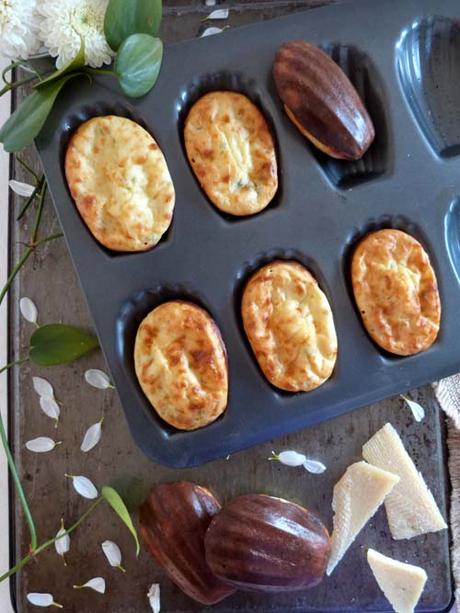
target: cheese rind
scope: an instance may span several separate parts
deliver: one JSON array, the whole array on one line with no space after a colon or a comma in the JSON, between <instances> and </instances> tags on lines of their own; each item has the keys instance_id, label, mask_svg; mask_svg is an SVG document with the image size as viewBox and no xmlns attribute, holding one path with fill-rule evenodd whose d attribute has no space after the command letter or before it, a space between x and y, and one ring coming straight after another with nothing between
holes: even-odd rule
<instances>
[{"instance_id":1,"label":"cheese rind","mask_svg":"<svg viewBox=\"0 0 460 613\"><path fill-rule=\"evenodd\" d=\"M394 539L407 539L420 535L448 528L431 493L422 476L417 470L414 463L407 452L398 434L391 424L387 422L363 447L363 456L369 463L398 475L401 479L385 500L385 506L391 533Z\"/></svg>"},{"instance_id":2,"label":"cheese rind","mask_svg":"<svg viewBox=\"0 0 460 613\"><path fill-rule=\"evenodd\" d=\"M395 475L362 461L350 465L342 477L334 487L332 506L334 511L333 530L331 541L331 553L327 568L327 575L331 574L363 527L375 513L388 494L400 479Z\"/></svg>"},{"instance_id":3,"label":"cheese rind","mask_svg":"<svg viewBox=\"0 0 460 613\"><path fill-rule=\"evenodd\" d=\"M367 555L367 560L375 578L380 588L396 613L413 613L423 591L427 579L427 575L424 569L416 566L398 561L383 555L373 549L369 549Z\"/></svg>"}]
</instances>

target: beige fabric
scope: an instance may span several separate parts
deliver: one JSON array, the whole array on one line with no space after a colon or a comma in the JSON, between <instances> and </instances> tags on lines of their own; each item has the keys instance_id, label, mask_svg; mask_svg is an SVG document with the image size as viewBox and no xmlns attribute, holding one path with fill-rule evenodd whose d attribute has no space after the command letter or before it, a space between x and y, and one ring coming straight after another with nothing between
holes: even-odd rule
<instances>
[{"instance_id":1,"label":"beige fabric","mask_svg":"<svg viewBox=\"0 0 460 613\"><path fill-rule=\"evenodd\" d=\"M449 470L452 488L452 494L450 514L450 524L452 532L453 541L452 554L452 564L456 587L456 602L460 603L460 373L451 377L444 379L433 385L436 397L440 405L448 416L448 438L449 460Z\"/></svg>"}]
</instances>

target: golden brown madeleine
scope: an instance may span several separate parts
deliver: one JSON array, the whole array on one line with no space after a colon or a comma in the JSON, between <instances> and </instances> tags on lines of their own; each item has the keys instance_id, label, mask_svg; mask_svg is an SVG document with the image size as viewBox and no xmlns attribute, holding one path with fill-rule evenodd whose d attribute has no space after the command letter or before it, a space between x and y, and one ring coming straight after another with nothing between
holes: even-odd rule
<instances>
[{"instance_id":1,"label":"golden brown madeleine","mask_svg":"<svg viewBox=\"0 0 460 613\"><path fill-rule=\"evenodd\" d=\"M441 307L436 278L428 256L423 247L416 239L402 231L391 229L384 229L367 235L358 245L353 255L351 272L354 295L365 326L372 339L384 349L392 353L405 356L424 351L432 345L436 338L440 327Z\"/></svg>"},{"instance_id":2,"label":"golden brown madeleine","mask_svg":"<svg viewBox=\"0 0 460 613\"><path fill-rule=\"evenodd\" d=\"M129 252L146 250L156 245L171 223L175 199L175 192L164 156L152 136L138 124L124 117L104 116L91 119L80 125L73 135L68 146L65 159L65 172L70 192L83 219L94 237L102 244L112 250Z\"/></svg>"},{"instance_id":3,"label":"golden brown madeleine","mask_svg":"<svg viewBox=\"0 0 460 613\"><path fill-rule=\"evenodd\" d=\"M249 280L244 290L242 302L242 313L244 328L261 369L266 377L274 386L292 392L313 390L325 382L331 375L335 365L337 353L337 340L332 313L328 300L309 271L296 261L275 261L258 270Z\"/></svg>"},{"instance_id":4,"label":"golden brown madeleine","mask_svg":"<svg viewBox=\"0 0 460 613\"><path fill-rule=\"evenodd\" d=\"M281 45L276 54L273 67L273 72L276 88L289 117L300 131L317 147L329 156L341 159L354 160L362 157L373 141L375 134L373 123L356 90L341 68L322 50L304 41L291 41Z\"/></svg>"},{"instance_id":5,"label":"golden brown madeleine","mask_svg":"<svg viewBox=\"0 0 460 613\"><path fill-rule=\"evenodd\" d=\"M214 91L200 98L192 107L185 122L184 137L187 155L195 175L209 198L218 209L230 214L240 216L255 214L265 208L275 195L278 186L277 165L274 143L266 121L259 109L244 95L228 91Z\"/></svg>"},{"instance_id":6,"label":"golden brown madeleine","mask_svg":"<svg viewBox=\"0 0 460 613\"><path fill-rule=\"evenodd\" d=\"M173 582L190 597L203 604L210 605L220 601L235 591L231 588L225 585L213 575L205 560L204 539L205 533L212 519L221 509L220 503L209 490L189 482L182 481L160 485L153 489L139 511L139 530L147 549Z\"/></svg>"},{"instance_id":7,"label":"golden brown madeleine","mask_svg":"<svg viewBox=\"0 0 460 613\"><path fill-rule=\"evenodd\" d=\"M228 374L226 350L219 330L213 320L206 311L192 303L177 300L163 303L148 314L139 326L135 341L134 358L137 377L144 392L154 408L161 418L174 427L184 430L193 430L209 424L222 414L227 405L228 389Z\"/></svg>"}]
</instances>

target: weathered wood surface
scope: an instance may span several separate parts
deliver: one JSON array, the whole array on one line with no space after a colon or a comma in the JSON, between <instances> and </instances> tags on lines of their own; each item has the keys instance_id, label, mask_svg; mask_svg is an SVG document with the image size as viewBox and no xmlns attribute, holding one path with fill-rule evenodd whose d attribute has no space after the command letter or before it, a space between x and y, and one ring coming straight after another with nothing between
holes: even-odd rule
<instances>
[{"instance_id":1,"label":"weathered wood surface","mask_svg":"<svg viewBox=\"0 0 460 613\"><path fill-rule=\"evenodd\" d=\"M442 418L429 386L412 394L427 408L427 417L422 425L416 425L399 398L379 403L335 420L198 468L178 471L156 465L147 460L132 442L116 393L110 390L103 392L90 387L83 381L83 372L90 367L106 368L100 352L71 365L49 369L25 366L11 375L11 427L16 455L42 540L56 533L62 516L67 526L87 508L89 502L77 496L63 473L88 475L98 486L112 482L127 493L134 508L152 486L166 480L189 479L210 487L224 500L245 492L265 492L298 501L320 513L327 525L332 526L330 504L333 485L350 462L360 459L361 444L388 420L404 433L405 440L446 514L446 497L443 462ZM112 613L138 613L149 610L146 594L151 582L161 582L163 612L184 612L205 610L186 597L167 579L144 551L137 561L129 534L109 510L101 506L72 537L66 568L53 549L45 552L13 581L19 611L33 610L26 602L25 594L30 591L51 591L68 612L89 613L106 610ZM385 553L422 565L429 571L429 579L423 602L425 608L449 602L448 534L433 535L400 544L390 540L383 510L366 528L333 577L309 592L271 596L239 593L212 609L216 611L335 611L386 610L387 606L370 574L365 561L364 548L371 545ZM43 247L29 261L10 295L10 334L12 355L21 355L34 328L20 320L17 301L20 296L30 296L38 306L41 323L61 321L91 328L91 321L64 242L60 239ZM163 30L165 40L169 42L197 35L203 27L201 19L210 9L195 0L183 0L180 5L167 1ZM319 5L321 1L252 2L248 0L234 4L229 22L232 26L281 15L298 8ZM290 469L266 460L271 450L298 449L325 462L329 470L322 476L309 475L302 469ZM62 405L62 419L57 431L40 410L30 379L35 373L50 380ZM25 441L40 435L54 436L64 444L45 457L24 451ZM105 414L102 443L88 455L79 450L84 431ZM117 541L123 551L126 574L109 567L99 545L106 539ZM23 222L11 224L11 261L16 261L30 230L31 216ZM25 554L29 536L16 506L14 515L15 555ZM89 591L75 591L71 587L99 575L106 577L108 590L105 596ZM48 200L45 211L42 236L59 230L52 205ZM39 169L36 155L31 147L26 159ZM22 169L14 163L13 172L18 179L27 179ZM12 199L12 219L20 204L19 199Z\"/></svg>"}]
</instances>

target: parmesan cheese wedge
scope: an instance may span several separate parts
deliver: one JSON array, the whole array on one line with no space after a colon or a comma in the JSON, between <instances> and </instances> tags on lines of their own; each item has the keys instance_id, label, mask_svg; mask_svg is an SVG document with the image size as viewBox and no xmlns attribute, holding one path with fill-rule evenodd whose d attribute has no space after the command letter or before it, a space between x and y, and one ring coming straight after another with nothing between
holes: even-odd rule
<instances>
[{"instance_id":1,"label":"parmesan cheese wedge","mask_svg":"<svg viewBox=\"0 0 460 613\"><path fill-rule=\"evenodd\" d=\"M413 613L423 591L427 579L427 575L424 569L413 565L401 562L385 556L370 548L367 554L367 560L375 578L380 588L396 613Z\"/></svg>"},{"instance_id":2,"label":"parmesan cheese wedge","mask_svg":"<svg viewBox=\"0 0 460 613\"><path fill-rule=\"evenodd\" d=\"M387 423L363 446L363 456L370 464L391 472L401 477L399 482L385 500L385 506L391 533L394 539L407 539L430 532L434 532L448 528L439 510L435 501L422 476L417 470L412 460L406 450L398 434L391 424Z\"/></svg>"},{"instance_id":3,"label":"parmesan cheese wedge","mask_svg":"<svg viewBox=\"0 0 460 613\"><path fill-rule=\"evenodd\" d=\"M362 461L351 465L334 487L332 506L334 512L333 529L331 540L331 552L327 568L327 575L331 574L363 527L375 513L400 478L395 475Z\"/></svg>"}]
</instances>

